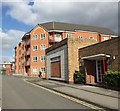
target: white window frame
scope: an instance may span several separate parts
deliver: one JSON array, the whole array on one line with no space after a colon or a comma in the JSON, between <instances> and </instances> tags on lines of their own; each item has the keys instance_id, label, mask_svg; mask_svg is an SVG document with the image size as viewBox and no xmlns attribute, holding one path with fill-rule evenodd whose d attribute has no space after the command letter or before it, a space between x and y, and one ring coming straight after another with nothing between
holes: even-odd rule
<instances>
[{"instance_id":1,"label":"white window frame","mask_svg":"<svg viewBox=\"0 0 120 111\"><path fill-rule=\"evenodd\" d=\"M45 67L42 67L41 70L42 73L45 73L46 71ZM45 71L42 70L43 68L44 70Z\"/></svg>"},{"instance_id":2,"label":"white window frame","mask_svg":"<svg viewBox=\"0 0 120 111\"><path fill-rule=\"evenodd\" d=\"M38 46L36 44L34 47L33 45L33 51L37 51L38 49ZM37 46L37 48L35 50L36 45Z\"/></svg>"},{"instance_id":3,"label":"white window frame","mask_svg":"<svg viewBox=\"0 0 120 111\"><path fill-rule=\"evenodd\" d=\"M33 67L32 70L33 75L34 74L38 74L38 68L37 67ZM34 72L34 70L35 70L35 71Z\"/></svg>"},{"instance_id":4,"label":"white window frame","mask_svg":"<svg viewBox=\"0 0 120 111\"><path fill-rule=\"evenodd\" d=\"M109 37L104 37L104 41L109 40Z\"/></svg>"},{"instance_id":5,"label":"white window frame","mask_svg":"<svg viewBox=\"0 0 120 111\"><path fill-rule=\"evenodd\" d=\"M68 33L66 34L66 38L71 38L72 36L72 34Z\"/></svg>"},{"instance_id":6,"label":"white window frame","mask_svg":"<svg viewBox=\"0 0 120 111\"><path fill-rule=\"evenodd\" d=\"M61 34L57 33L55 35L55 41L61 41L62 39Z\"/></svg>"},{"instance_id":7,"label":"white window frame","mask_svg":"<svg viewBox=\"0 0 120 111\"><path fill-rule=\"evenodd\" d=\"M38 37L37 35L33 35L32 40L35 41L39 38Z\"/></svg>"},{"instance_id":8,"label":"white window frame","mask_svg":"<svg viewBox=\"0 0 120 111\"><path fill-rule=\"evenodd\" d=\"M60 37L61 39L61 34L57 33L56 32L55 37ZM57 36L58 35L60 36Z\"/></svg>"},{"instance_id":9,"label":"white window frame","mask_svg":"<svg viewBox=\"0 0 120 111\"><path fill-rule=\"evenodd\" d=\"M45 62L45 56L40 56L40 60L41 62Z\"/></svg>"},{"instance_id":10,"label":"white window frame","mask_svg":"<svg viewBox=\"0 0 120 111\"><path fill-rule=\"evenodd\" d=\"M40 46L40 50L45 50L46 49L46 45L41 45ZM44 48L42 47L44 46Z\"/></svg>"},{"instance_id":11,"label":"white window frame","mask_svg":"<svg viewBox=\"0 0 120 111\"><path fill-rule=\"evenodd\" d=\"M41 35L40 33L40 39L42 40L46 38L46 34L42 33ZM42 36L43 35L45 36Z\"/></svg>"},{"instance_id":12,"label":"white window frame","mask_svg":"<svg viewBox=\"0 0 120 111\"><path fill-rule=\"evenodd\" d=\"M33 56L33 62L37 62L38 61L38 57L37 56ZM34 60L35 57L37 57L37 60Z\"/></svg>"},{"instance_id":13,"label":"white window frame","mask_svg":"<svg viewBox=\"0 0 120 111\"><path fill-rule=\"evenodd\" d=\"M1 66L4 68L6 68L6 65L4 64Z\"/></svg>"}]
</instances>

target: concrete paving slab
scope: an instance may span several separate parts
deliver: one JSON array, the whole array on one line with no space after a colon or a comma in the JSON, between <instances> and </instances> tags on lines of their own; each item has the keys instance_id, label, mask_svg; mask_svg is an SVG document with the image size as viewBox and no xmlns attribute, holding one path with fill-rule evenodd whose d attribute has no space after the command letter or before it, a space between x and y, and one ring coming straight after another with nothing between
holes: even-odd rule
<instances>
[{"instance_id":1,"label":"concrete paving slab","mask_svg":"<svg viewBox=\"0 0 120 111\"><path fill-rule=\"evenodd\" d=\"M99 87L92 86L86 85L79 85L73 84L73 85L60 82L56 81L48 80L45 80L41 81L35 82L36 84L49 88L62 93L72 96L76 98L82 99L89 102L102 106L107 108L114 109L119 109L119 104L120 98L118 98L119 96L119 92L117 91L112 90Z\"/></svg>"},{"instance_id":2,"label":"concrete paving slab","mask_svg":"<svg viewBox=\"0 0 120 111\"><path fill-rule=\"evenodd\" d=\"M87 92L83 90L74 89L73 91L73 88L67 87L57 87L59 88L55 88L53 89L67 94L68 94L78 98L83 99L90 102L97 104L101 106L106 107L113 109L118 109L118 104L119 106L118 102L118 98L115 98L107 96L100 95L95 93Z\"/></svg>"},{"instance_id":3,"label":"concrete paving slab","mask_svg":"<svg viewBox=\"0 0 120 111\"><path fill-rule=\"evenodd\" d=\"M70 87L77 89L84 90L85 91L92 92L97 94L104 95L112 97L119 98L120 99L119 93L120 93L119 91L111 90L112 89L107 89L99 87L86 85L76 84L74 84L70 85L72 84L60 83L62 82L54 81L50 80L51 83L61 84L62 85ZM47 81L46 80L46 82L47 82Z\"/></svg>"}]
</instances>

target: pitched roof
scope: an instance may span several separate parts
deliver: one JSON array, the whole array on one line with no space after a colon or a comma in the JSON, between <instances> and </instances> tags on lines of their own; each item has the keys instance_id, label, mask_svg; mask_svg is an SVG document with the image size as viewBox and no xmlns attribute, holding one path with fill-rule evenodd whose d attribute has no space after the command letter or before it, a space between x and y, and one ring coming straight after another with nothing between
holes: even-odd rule
<instances>
[{"instance_id":1,"label":"pitched roof","mask_svg":"<svg viewBox=\"0 0 120 111\"><path fill-rule=\"evenodd\" d=\"M111 30L107 28L95 26L85 25L74 24L70 23L56 22L49 22L40 24L39 25L45 28L49 31L50 30L58 30L69 31L73 31L74 32L76 30L88 31L97 32L101 34L116 35L118 35L116 33Z\"/></svg>"}]
</instances>

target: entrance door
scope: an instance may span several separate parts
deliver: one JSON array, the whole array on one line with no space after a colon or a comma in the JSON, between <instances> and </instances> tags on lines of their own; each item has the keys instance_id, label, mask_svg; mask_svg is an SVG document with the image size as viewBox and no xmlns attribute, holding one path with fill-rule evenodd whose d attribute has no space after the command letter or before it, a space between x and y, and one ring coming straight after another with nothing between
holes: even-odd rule
<instances>
[{"instance_id":1,"label":"entrance door","mask_svg":"<svg viewBox=\"0 0 120 111\"><path fill-rule=\"evenodd\" d=\"M97 82L102 82L102 71L101 62L102 61L98 60L96 62L96 70L97 78Z\"/></svg>"}]
</instances>

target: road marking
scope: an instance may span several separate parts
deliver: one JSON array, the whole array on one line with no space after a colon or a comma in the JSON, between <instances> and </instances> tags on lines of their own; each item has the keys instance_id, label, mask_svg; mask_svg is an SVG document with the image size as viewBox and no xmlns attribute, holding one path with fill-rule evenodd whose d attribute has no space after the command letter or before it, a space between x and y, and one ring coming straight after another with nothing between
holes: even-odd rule
<instances>
[{"instance_id":1,"label":"road marking","mask_svg":"<svg viewBox=\"0 0 120 111\"><path fill-rule=\"evenodd\" d=\"M1 107L0 106L0 111L1 111Z\"/></svg>"},{"instance_id":2,"label":"road marking","mask_svg":"<svg viewBox=\"0 0 120 111\"><path fill-rule=\"evenodd\" d=\"M38 87L47 91L55 94L63 97L68 99L77 103L85 106L92 109L100 111L107 111L104 109L99 107L88 103L80 100L73 97L71 97L67 95L54 91L51 89L46 88L42 86L40 86L36 84L29 82L24 79L25 82L37 87Z\"/></svg>"}]
</instances>

